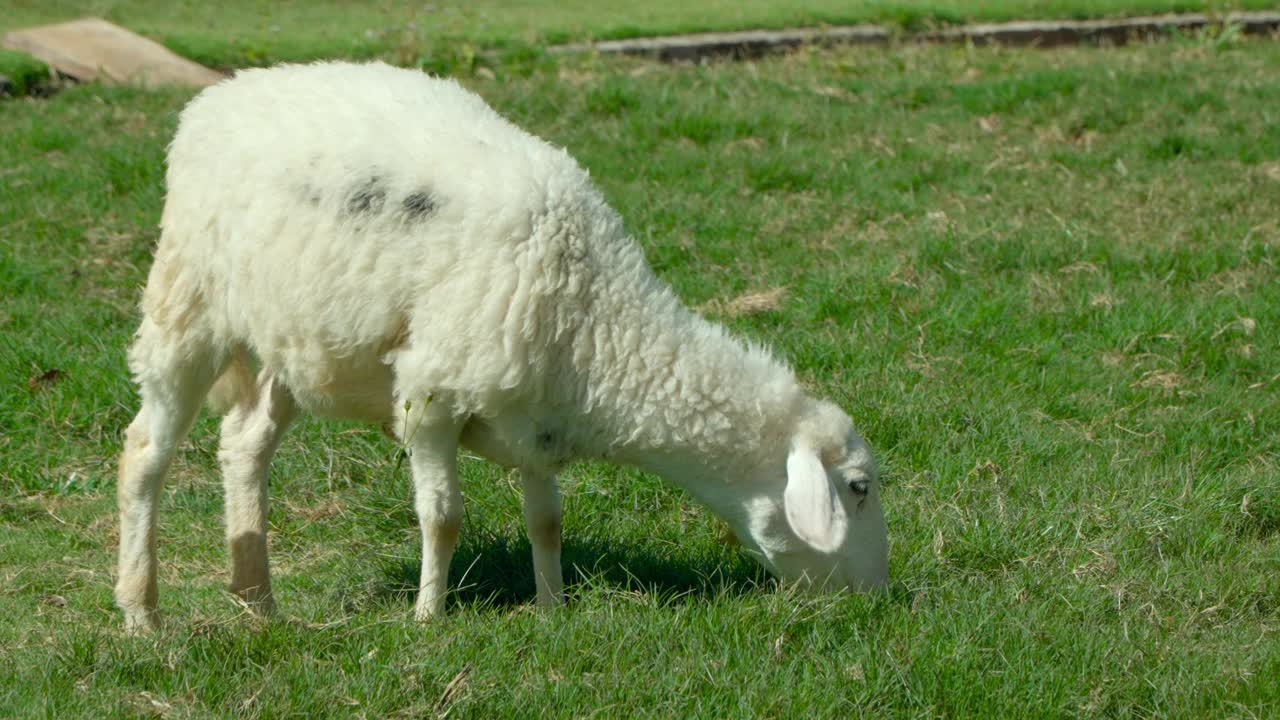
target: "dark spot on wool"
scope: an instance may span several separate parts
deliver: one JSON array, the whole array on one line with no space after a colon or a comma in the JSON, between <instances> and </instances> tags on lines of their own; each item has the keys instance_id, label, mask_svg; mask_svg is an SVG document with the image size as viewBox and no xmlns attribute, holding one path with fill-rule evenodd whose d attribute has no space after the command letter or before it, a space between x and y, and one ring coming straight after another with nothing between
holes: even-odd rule
<instances>
[{"instance_id":1,"label":"dark spot on wool","mask_svg":"<svg viewBox=\"0 0 1280 720\"><path fill-rule=\"evenodd\" d=\"M406 196L401 203L406 219L410 221L417 221L422 220L431 215L436 210L437 204L429 192L419 191Z\"/></svg>"},{"instance_id":2,"label":"dark spot on wool","mask_svg":"<svg viewBox=\"0 0 1280 720\"><path fill-rule=\"evenodd\" d=\"M294 193L299 201L308 205L315 207L319 205L321 200L321 193L319 189L308 183L299 183L292 186Z\"/></svg>"},{"instance_id":3,"label":"dark spot on wool","mask_svg":"<svg viewBox=\"0 0 1280 720\"><path fill-rule=\"evenodd\" d=\"M550 431L543 430L536 435L536 442L539 449L545 452L553 449L555 445L556 439Z\"/></svg>"},{"instance_id":4,"label":"dark spot on wool","mask_svg":"<svg viewBox=\"0 0 1280 720\"><path fill-rule=\"evenodd\" d=\"M381 210L385 202L386 192L380 185L380 178L374 176L355 189L349 197L346 206L348 213L353 214L377 213Z\"/></svg>"}]
</instances>

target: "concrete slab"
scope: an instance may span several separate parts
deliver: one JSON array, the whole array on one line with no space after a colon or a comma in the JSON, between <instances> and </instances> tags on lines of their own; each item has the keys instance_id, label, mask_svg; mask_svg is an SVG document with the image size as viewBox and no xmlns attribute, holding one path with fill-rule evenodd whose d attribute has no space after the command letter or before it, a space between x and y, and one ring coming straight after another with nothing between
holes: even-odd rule
<instances>
[{"instance_id":1,"label":"concrete slab","mask_svg":"<svg viewBox=\"0 0 1280 720\"><path fill-rule=\"evenodd\" d=\"M1280 26L1280 12L1233 12L1219 17L1194 13L1076 21L1018 21L1003 23L970 25L919 35L916 39L929 42L971 42L975 44L1032 45L1044 47L1104 42L1118 44L1164 36L1176 31L1187 32L1215 26L1234 25L1247 34L1264 34L1276 31Z\"/></svg>"},{"instance_id":2,"label":"concrete slab","mask_svg":"<svg viewBox=\"0 0 1280 720\"><path fill-rule=\"evenodd\" d=\"M208 86L225 78L223 74L176 55L160 44L99 18L82 18L70 22L13 31L5 34L2 43L5 48L25 52L43 61L62 73L81 81L100 81L151 87L169 85Z\"/></svg>"},{"instance_id":3,"label":"concrete slab","mask_svg":"<svg viewBox=\"0 0 1280 720\"><path fill-rule=\"evenodd\" d=\"M715 57L748 58L815 44L881 44L918 42L1023 45L1047 47L1062 45L1107 42L1114 44L1164 35L1174 31L1193 31L1207 27L1231 25L1248 34L1265 34L1280 31L1280 12L1232 12L1224 15L1184 14L1074 21L1026 21L967 25L936 31L912 33L875 25L715 33L643 38L557 46L549 49L554 53L594 51L604 54L644 55L667 61L695 61Z\"/></svg>"},{"instance_id":4,"label":"concrete slab","mask_svg":"<svg viewBox=\"0 0 1280 720\"><path fill-rule=\"evenodd\" d=\"M597 42L586 44L561 45L550 48L551 53L571 53L592 50L606 54L648 55L664 61L695 61L705 57L719 56L743 59L762 56L769 53L793 49L804 45L825 44L885 44L891 40L892 34L888 28L871 25L823 27L779 30L756 30L694 34Z\"/></svg>"}]
</instances>

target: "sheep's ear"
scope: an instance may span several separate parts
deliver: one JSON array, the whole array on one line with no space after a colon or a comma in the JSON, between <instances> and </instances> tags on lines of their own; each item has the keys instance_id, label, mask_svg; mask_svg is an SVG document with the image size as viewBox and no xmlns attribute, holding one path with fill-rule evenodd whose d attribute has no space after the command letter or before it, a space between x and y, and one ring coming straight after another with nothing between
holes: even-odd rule
<instances>
[{"instance_id":1,"label":"sheep's ear","mask_svg":"<svg viewBox=\"0 0 1280 720\"><path fill-rule=\"evenodd\" d=\"M785 513L789 524L800 539L820 552L830 552L841 546L847 531L847 517L817 453L810 447L799 445L791 450L787 460L787 482L784 494Z\"/></svg>"}]
</instances>

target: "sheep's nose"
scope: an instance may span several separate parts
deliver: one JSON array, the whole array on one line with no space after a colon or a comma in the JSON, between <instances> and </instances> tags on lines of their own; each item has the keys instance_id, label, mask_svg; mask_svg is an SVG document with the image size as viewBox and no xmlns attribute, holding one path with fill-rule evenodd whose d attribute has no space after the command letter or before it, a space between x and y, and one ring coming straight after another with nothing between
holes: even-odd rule
<instances>
[{"instance_id":1,"label":"sheep's nose","mask_svg":"<svg viewBox=\"0 0 1280 720\"><path fill-rule=\"evenodd\" d=\"M849 589L855 592L867 592L881 590L887 587L889 579L887 556L884 558L875 560L867 566L857 568L857 572L850 578Z\"/></svg>"},{"instance_id":2,"label":"sheep's nose","mask_svg":"<svg viewBox=\"0 0 1280 720\"><path fill-rule=\"evenodd\" d=\"M866 592L881 591L887 588L889 579L887 571L872 576L868 576L855 579L849 583L849 589L855 592L865 593Z\"/></svg>"}]
</instances>

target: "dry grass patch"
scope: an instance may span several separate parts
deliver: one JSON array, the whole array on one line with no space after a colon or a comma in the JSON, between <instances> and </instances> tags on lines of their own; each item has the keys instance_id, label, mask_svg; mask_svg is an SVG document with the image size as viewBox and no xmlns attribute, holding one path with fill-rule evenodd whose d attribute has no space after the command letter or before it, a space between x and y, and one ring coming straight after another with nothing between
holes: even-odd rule
<instances>
[{"instance_id":1,"label":"dry grass patch","mask_svg":"<svg viewBox=\"0 0 1280 720\"><path fill-rule=\"evenodd\" d=\"M775 287L762 290L748 291L727 300L713 299L701 306L699 310L708 314L731 318L754 315L778 311L783 307L787 291L786 287Z\"/></svg>"}]
</instances>

